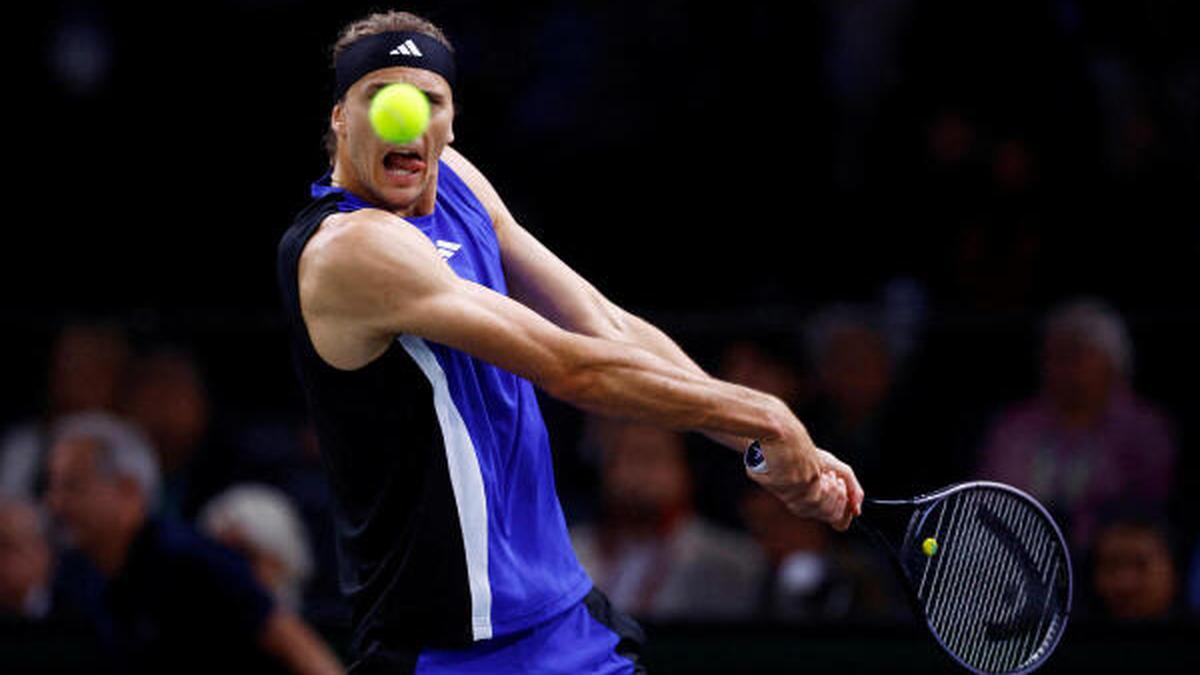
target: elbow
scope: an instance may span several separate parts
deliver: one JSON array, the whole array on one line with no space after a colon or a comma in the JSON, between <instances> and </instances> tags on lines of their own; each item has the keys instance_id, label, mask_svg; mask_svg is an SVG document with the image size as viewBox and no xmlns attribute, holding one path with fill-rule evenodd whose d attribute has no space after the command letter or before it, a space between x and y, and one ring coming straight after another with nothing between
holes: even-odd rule
<instances>
[{"instance_id":1,"label":"elbow","mask_svg":"<svg viewBox=\"0 0 1200 675\"><path fill-rule=\"evenodd\" d=\"M569 363L560 365L540 386L551 396L586 411L595 412L603 407L605 383L605 367L600 361L582 360L573 360Z\"/></svg>"},{"instance_id":2,"label":"elbow","mask_svg":"<svg viewBox=\"0 0 1200 675\"><path fill-rule=\"evenodd\" d=\"M552 373L544 377L541 386L552 397L580 407L586 407L586 403L590 398L589 393L595 389L595 378L589 369L575 366L558 368Z\"/></svg>"}]
</instances>

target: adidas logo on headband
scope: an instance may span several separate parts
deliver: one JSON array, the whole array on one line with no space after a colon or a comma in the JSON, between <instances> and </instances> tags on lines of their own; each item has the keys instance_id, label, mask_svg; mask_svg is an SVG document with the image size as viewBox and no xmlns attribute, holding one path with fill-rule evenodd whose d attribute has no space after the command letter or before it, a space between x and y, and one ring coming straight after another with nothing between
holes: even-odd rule
<instances>
[{"instance_id":1,"label":"adidas logo on headband","mask_svg":"<svg viewBox=\"0 0 1200 675\"><path fill-rule=\"evenodd\" d=\"M415 43L410 39L392 49L389 54L394 56L397 55L413 56L420 57L424 56Z\"/></svg>"},{"instance_id":2,"label":"adidas logo on headband","mask_svg":"<svg viewBox=\"0 0 1200 675\"><path fill-rule=\"evenodd\" d=\"M374 70L402 66L424 69L442 76L450 86L454 88L455 72L454 58L450 48L434 37L423 33L410 31L396 31L369 35L355 41L336 55L334 67L335 72L334 101L340 101L355 82Z\"/></svg>"}]
</instances>

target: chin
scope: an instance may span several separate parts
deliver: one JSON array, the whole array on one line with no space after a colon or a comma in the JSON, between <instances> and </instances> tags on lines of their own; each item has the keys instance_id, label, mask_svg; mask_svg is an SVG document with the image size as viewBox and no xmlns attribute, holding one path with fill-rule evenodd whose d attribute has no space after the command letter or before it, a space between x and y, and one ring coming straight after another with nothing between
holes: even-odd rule
<instances>
[{"instance_id":1,"label":"chin","mask_svg":"<svg viewBox=\"0 0 1200 675\"><path fill-rule=\"evenodd\" d=\"M385 182L378 185L377 194L380 202L388 209L392 211L403 211L417 207L430 188L427 179L415 185L409 186L399 186L389 185Z\"/></svg>"}]
</instances>

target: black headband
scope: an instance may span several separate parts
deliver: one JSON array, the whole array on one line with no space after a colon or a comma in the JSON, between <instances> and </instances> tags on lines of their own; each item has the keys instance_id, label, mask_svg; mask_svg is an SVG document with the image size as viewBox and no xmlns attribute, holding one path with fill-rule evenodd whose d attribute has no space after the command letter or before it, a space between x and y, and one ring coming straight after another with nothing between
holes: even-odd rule
<instances>
[{"instance_id":1,"label":"black headband","mask_svg":"<svg viewBox=\"0 0 1200 675\"><path fill-rule=\"evenodd\" d=\"M335 60L336 75L334 101L341 100L352 85L368 73L376 70L398 66L404 66L424 69L441 75L450 86L454 86L455 65L453 55L447 47L432 36L417 32L388 32L368 36L357 40L339 53Z\"/></svg>"}]
</instances>

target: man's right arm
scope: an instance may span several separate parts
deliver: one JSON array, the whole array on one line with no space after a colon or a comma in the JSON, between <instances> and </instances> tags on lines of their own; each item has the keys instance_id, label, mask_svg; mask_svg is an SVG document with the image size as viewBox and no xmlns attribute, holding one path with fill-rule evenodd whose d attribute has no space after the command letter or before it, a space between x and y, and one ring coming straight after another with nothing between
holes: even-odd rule
<instances>
[{"instance_id":1,"label":"man's right arm","mask_svg":"<svg viewBox=\"0 0 1200 675\"><path fill-rule=\"evenodd\" d=\"M457 276L422 233L392 214L374 210L334 216L313 237L301 258L300 279L302 313L317 352L334 367L357 368L380 354L397 334L410 334L455 348L530 380L546 392L590 412L674 428L760 439L774 475L765 483L797 513L846 527L852 510L845 491L821 479L823 462L803 427L782 401L767 394L711 378L699 371L683 368L638 346L566 331L515 300Z\"/></svg>"}]
</instances>

